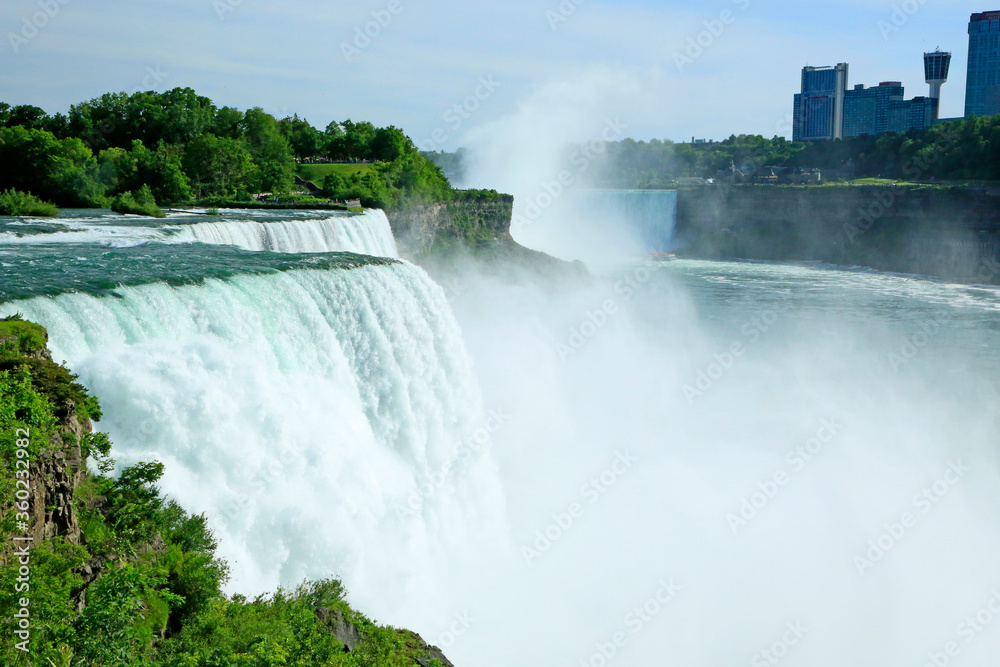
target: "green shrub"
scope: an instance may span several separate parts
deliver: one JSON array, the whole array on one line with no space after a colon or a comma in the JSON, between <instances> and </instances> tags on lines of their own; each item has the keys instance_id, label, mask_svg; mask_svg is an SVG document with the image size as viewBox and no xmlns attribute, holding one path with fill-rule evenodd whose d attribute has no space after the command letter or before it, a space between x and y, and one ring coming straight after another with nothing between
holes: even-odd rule
<instances>
[{"instance_id":1,"label":"green shrub","mask_svg":"<svg viewBox=\"0 0 1000 667\"><path fill-rule=\"evenodd\" d=\"M9 356L16 356L34 353L44 348L47 343L47 331L39 325L29 322L22 321L19 319L9 318L0 320L0 355Z\"/></svg>"},{"instance_id":2,"label":"green shrub","mask_svg":"<svg viewBox=\"0 0 1000 667\"><path fill-rule=\"evenodd\" d=\"M143 185L136 193L128 192L121 193L112 200L111 209L115 212L125 214L132 214L164 219L167 215L159 208L148 185Z\"/></svg>"},{"instance_id":3,"label":"green shrub","mask_svg":"<svg viewBox=\"0 0 1000 667\"><path fill-rule=\"evenodd\" d=\"M59 210L55 205L40 199L28 193L12 189L0 192L0 215L13 216L28 216L53 217L57 215Z\"/></svg>"}]
</instances>

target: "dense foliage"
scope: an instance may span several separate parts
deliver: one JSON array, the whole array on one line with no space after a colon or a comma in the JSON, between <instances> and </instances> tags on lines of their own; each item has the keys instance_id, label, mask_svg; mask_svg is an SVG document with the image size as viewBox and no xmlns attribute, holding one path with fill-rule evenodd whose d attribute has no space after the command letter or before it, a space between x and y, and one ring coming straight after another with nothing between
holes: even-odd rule
<instances>
[{"instance_id":1,"label":"dense foliage","mask_svg":"<svg viewBox=\"0 0 1000 667\"><path fill-rule=\"evenodd\" d=\"M40 216L51 217L58 214L58 208L53 204L43 201L29 193L22 192L12 189L0 192L0 215L11 216Z\"/></svg>"},{"instance_id":2,"label":"dense foliage","mask_svg":"<svg viewBox=\"0 0 1000 667\"><path fill-rule=\"evenodd\" d=\"M81 443L67 430L71 413L99 420L101 409L66 369L50 361L44 351L47 335L42 327L14 318L0 320L0 499L0 637L0 664L69 667L236 667L279 666L412 667L418 658L431 665L427 650L413 633L377 625L348 606L340 580L327 579L251 599L224 596L220 588L227 579L227 565L215 556L216 542L203 516L193 516L160 494L155 484L164 472L162 463L140 463L112 477L111 443L103 433L85 433ZM76 488L73 500L84 538L79 545L61 537L32 544L26 567L13 539L25 533L13 501L20 480L30 479L30 485L44 485L50 480L38 479L39 460L62 460L48 450L73 447L78 443L91 468ZM350 653L336 636L334 622L354 626L362 639ZM19 611L25 607L30 621L28 653L18 649ZM30 460L30 470L16 464L18 460Z\"/></svg>"},{"instance_id":3,"label":"dense foliage","mask_svg":"<svg viewBox=\"0 0 1000 667\"><path fill-rule=\"evenodd\" d=\"M36 107L0 104L0 190L14 188L62 206L103 207L126 193L135 193L147 185L155 201L162 205L201 199L246 201L259 192L283 197L296 189L296 162L321 158L335 161L376 163L372 173L329 183L328 194L341 199L359 198L368 205L391 206L402 201L446 201L451 189L440 169L419 154L411 140L397 127L378 128L367 122L331 122L322 132L297 115L279 120L258 107L245 111L216 105L187 87L164 92L111 93L71 107L68 113L51 115Z\"/></svg>"},{"instance_id":4,"label":"dense foliage","mask_svg":"<svg viewBox=\"0 0 1000 667\"><path fill-rule=\"evenodd\" d=\"M720 142L691 144L655 139L647 142L631 140L569 147L562 159L563 167L574 176L597 186L623 188L648 188L669 187L677 177L712 178L732 165L746 172L763 166L820 168L834 177L904 179L914 181L941 181L1000 180L1000 116L944 122L923 130L808 143L789 141L782 137L767 138L757 135L734 135ZM453 153L425 153L453 179L461 180L466 165L463 150Z\"/></svg>"},{"instance_id":5,"label":"dense foliage","mask_svg":"<svg viewBox=\"0 0 1000 667\"><path fill-rule=\"evenodd\" d=\"M157 218L165 218L166 214L157 206L149 185L144 184L136 193L126 192L117 195L112 201L110 207L114 212L139 215Z\"/></svg>"}]
</instances>

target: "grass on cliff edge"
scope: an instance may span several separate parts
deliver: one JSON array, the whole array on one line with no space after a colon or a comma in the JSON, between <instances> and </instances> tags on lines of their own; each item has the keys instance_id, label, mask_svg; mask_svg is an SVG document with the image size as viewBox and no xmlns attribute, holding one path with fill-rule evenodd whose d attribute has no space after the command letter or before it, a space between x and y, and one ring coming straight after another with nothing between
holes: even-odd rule
<instances>
[{"instance_id":1,"label":"grass on cliff edge","mask_svg":"<svg viewBox=\"0 0 1000 667\"><path fill-rule=\"evenodd\" d=\"M0 355L13 356L32 354L44 348L47 343L47 332L43 327L34 323L21 320L19 316L14 316L0 320Z\"/></svg>"}]
</instances>

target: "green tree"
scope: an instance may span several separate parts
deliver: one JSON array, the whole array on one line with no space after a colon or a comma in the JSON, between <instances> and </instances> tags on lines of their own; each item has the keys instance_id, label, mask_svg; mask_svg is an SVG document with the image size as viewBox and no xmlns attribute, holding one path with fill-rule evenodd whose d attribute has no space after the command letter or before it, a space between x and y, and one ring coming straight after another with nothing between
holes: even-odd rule
<instances>
[{"instance_id":1,"label":"green tree","mask_svg":"<svg viewBox=\"0 0 1000 667\"><path fill-rule=\"evenodd\" d=\"M369 144L369 149L372 159L388 162L396 160L407 154L416 150L411 140L398 128L391 126L389 128L377 128Z\"/></svg>"},{"instance_id":2,"label":"green tree","mask_svg":"<svg viewBox=\"0 0 1000 667\"><path fill-rule=\"evenodd\" d=\"M294 164L290 144L281 131L275 118L258 107L247 111L244 116L243 127L245 139L254 164L257 168L253 186L255 190L282 193L289 191L294 181Z\"/></svg>"},{"instance_id":3,"label":"green tree","mask_svg":"<svg viewBox=\"0 0 1000 667\"><path fill-rule=\"evenodd\" d=\"M251 188L255 182L255 168L250 153L242 141L236 139L220 138L210 134L203 134L188 144L185 150L182 163L195 197L233 197L238 190Z\"/></svg>"},{"instance_id":4,"label":"green tree","mask_svg":"<svg viewBox=\"0 0 1000 667\"><path fill-rule=\"evenodd\" d=\"M324 146L324 135L306 120L295 115L282 120L278 123L282 133L288 141L295 156L299 158L313 158L322 154Z\"/></svg>"},{"instance_id":5,"label":"green tree","mask_svg":"<svg viewBox=\"0 0 1000 667\"><path fill-rule=\"evenodd\" d=\"M104 204L106 187L100 178L99 166L91 151L77 137L60 140L48 131L15 126L8 128L0 128L0 189L11 188L31 193L43 199L53 201L62 206L100 206Z\"/></svg>"},{"instance_id":6,"label":"green tree","mask_svg":"<svg viewBox=\"0 0 1000 667\"><path fill-rule=\"evenodd\" d=\"M38 107L30 105L21 105L10 108L9 117L6 123L7 127L20 126L30 129L48 129L48 115L44 110Z\"/></svg>"},{"instance_id":7,"label":"green tree","mask_svg":"<svg viewBox=\"0 0 1000 667\"><path fill-rule=\"evenodd\" d=\"M242 137L242 127L244 120L244 116L243 112L237 109L227 106L217 110L209 132L223 138L238 139Z\"/></svg>"}]
</instances>

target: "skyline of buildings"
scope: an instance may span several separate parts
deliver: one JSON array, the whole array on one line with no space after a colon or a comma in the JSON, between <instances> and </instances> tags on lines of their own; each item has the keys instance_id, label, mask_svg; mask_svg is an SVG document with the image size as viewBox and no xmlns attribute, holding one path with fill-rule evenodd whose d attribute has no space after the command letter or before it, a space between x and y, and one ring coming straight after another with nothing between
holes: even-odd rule
<instances>
[{"instance_id":1,"label":"skyline of buildings","mask_svg":"<svg viewBox=\"0 0 1000 667\"><path fill-rule=\"evenodd\" d=\"M939 121L942 87L948 79L952 54L938 49L924 55L925 80L930 87L928 95L905 100L903 84L897 81L885 81L869 88L860 83L848 90L849 65L844 62L832 67L803 67L800 93L795 94L793 116L793 141L818 141L894 132L899 133L927 127ZM1000 114L1000 10L972 14L969 23L969 52L965 115L990 116Z\"/></svg>"}]
</instances>

